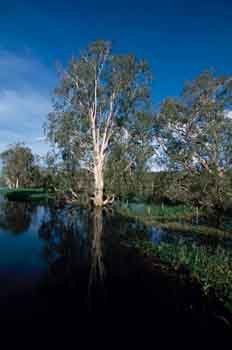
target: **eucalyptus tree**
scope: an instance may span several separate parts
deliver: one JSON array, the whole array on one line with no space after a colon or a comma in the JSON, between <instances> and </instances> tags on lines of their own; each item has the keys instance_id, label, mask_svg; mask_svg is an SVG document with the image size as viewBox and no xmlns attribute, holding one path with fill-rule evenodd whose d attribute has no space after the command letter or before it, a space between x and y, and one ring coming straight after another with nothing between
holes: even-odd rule
<instances>
[{"instance_id":1,"label":"eucalyptus tree","mask_svg":"<svg viewBox=\"0 0 232 350\"><path fill-rule=\"evenodd\" d=\"M166 163L173 172L175 185L170 188L170 195L175 196L188 201L196 202L210 209L225 209L232 199L231 182L232 148L232 120L231 116L232 104L232 77L228 76L216 76L212 72L206 71L201 74L196 80L186 83L180 99L169 98L165 100L161 107L157 122L159 124L158 137L162 156Z\"/></svg>"},{"instance_id":2,"label":"eucalyptus tree","mask_svg":"<svg viewBox=\"0 0 232 350\"><path fill-rule=\"evenodd\" d=\"M40 178L40 172L36 157L33 154L30 148L20 143L10 146L6 151L2 152L0 156L2 160L2 170L3 176L8 187L13 188L17 188L20 186L28 186L35 185L39 182Z\"/></svg>"},{"instance_id":3,"label":"eucalyptus tree","mask_svg":"<svg viewBox=\"0 0 232 350\"><path fill-rule=\"evenodd\" d=\"M47 136L63 154L67 154L73 165L76 161L80 167L85 168L93 175L94 194L93 199L95 206L101 206L108 203L111 199L103 197L104 187L104 175L108 158L113 144L117 141L118 135L128 133L133 124L136 113L149 109L149 85L151 77L148 65L144 60L139 60L133 55L125 55L113 54L111 43L99 40L91 44L76 58L72 58L67 68L61 72L60 82L58 87L55 91L54 111L49 114L46 126Z\"/></svg>"}]
</instances>

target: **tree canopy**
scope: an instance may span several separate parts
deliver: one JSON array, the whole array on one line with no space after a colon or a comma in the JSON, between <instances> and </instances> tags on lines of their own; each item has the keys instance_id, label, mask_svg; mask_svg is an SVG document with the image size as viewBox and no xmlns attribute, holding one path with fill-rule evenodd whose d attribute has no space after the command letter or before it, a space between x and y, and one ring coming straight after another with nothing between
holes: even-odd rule
<instances>
[{"instance_id":1,"label":"tree canopy","mask_svg":"<svg viewBox=\"0 0 232 350\"><path fill-rule=\"evenodd\" d=\"M54 111L49 114L46 126L47 136L60 151L61 156L68 166L75 167L79 165L86 168L93 176L94 193L93 198L95 205L100 206L106 203L111 199L103 199L104 183L104 176L107 162L113 146L122 137L127 138L131 131L137 114L149 111L150 103L149 84L151 76L148 64L143 60L139 60L133 55L118 55L112 53L112 47L110 42L102 41L96 41L80 54L79 58L73 58L66 69L62 71L59 85L55 92Z\"/></svg>"},{"instance_id":2,"label":"tree canopy","mask_svg":"<svg viewBox=\"0 0 232 350\"><path fill-rule=\"evenodd\" d=\"M230 175L232 160L232 120L231 116L232 104L231 76L216 76L211 72L205 71L195 80L186 84L180 99L169 98L165 100L161 107L157 120L159 126L158 133L158 139L162 150L161 154L169 169L175 172L175 189L176 195L197 202L210 208L223 208L227 202L226 197L231 198L231 179Z\"/></svg>"},{"instance_id":3,"label":"tree canopy","mask_svg":"<svg viewBox=\"0 0 232 350\"><path fill-rule=\"evenodd\" d=\"M11 146L5 151L1 153L1 157L3 164L2 170L3 176L7 185L11 188L18 188L19 186L24 187L29 187L34 184L35 186L39 178L39 166L37 165L36 158L33 154L30 148L20 143Z\"/></svg>"}]
</instances>

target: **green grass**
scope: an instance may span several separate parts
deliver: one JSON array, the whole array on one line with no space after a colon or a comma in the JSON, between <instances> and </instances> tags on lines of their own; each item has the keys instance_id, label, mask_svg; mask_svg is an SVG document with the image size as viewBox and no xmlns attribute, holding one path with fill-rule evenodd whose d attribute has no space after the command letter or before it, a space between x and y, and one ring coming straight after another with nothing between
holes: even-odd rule
<instances>
[{"instance_id":1,"label":"green grass","mask_svg":"<svg viewBox=\"0 0 232 350\"><path fill-rule=\"evenodd\" d=\"M160 228L169 232L174 232L172 233L183 235L181 236L188 235L192 235L190 236L196 235L203 236L207 238L212 238L216 239L221 240L228 238L228 239L232 239L232 234L231 230L222 229L213 227L206 225L194 225L186 223L171 222L167 222L165 223L159 223L155 226Z\"/></svg>"},{"instance_id":2,"label":"green grass","mask_svg":"<svg viewBox=\"0 0 232 350\"><path fill-rule=\"evenodd\" d=\"M220 240L226 238L232 238L232 233L230 228L217 228L208 224L209 223L200 224L197 222L206 221L205 211L201 209L197 210L196 208L185 206L165 206L155 205L149 206L144 204L139 211L135 206L129 204L128 206L123 205L117 209L118 213L124 217L143 223L144 225L148 227L153 225L158 228L182 235L198 235L206 237L218 239Z\"/></svg>"},{"instance_id":3,"label":"green grass","mask_svg":"<svg viewBox=\"0 0 232 350\"><path fill-rule=\"evenodd\" d=\"M142 223L147 227L154 226L162 229L181 237L176 243L170 243L162 242L158 245L143 239L138 236L136 239L132 239L132 245L142 253L150 256L154 256L159 258L161 268L176 270L179 274L183 272L189 278L197 281L200 285L204 294L216 296L232 313L232 250L224 248L222 244L218 248L208 245L200 245L194 242L185 240L185 236L189 235L193 237L196 235L208 238L212 238L217 241L232 238L231 228L218 228L211 226L206 223L202 224L205 220L206 216L204 210L197 210L196 208L184 206L164 206L154 205L150 206L144 205L140 207L128 204L118 207L119 214L128 219L134 220L135 222Z\"/></svg>"},{"instance_id":4,"label":"green grass","mask_svg":"<svg viewBox=\"0 0 232 350\"><path fill-rule=\"evenodd\" d=\"M156 245L149 241L135 240L137 241L133 241L133 246L140 250L140 252L149 256L155 256L159 258L161 263L165 264L177 271L185 271L192 279L197 281L201 286L203 292L207 295L213 294L221 301L222 301L227 309L232 312L232 252L221 247L219 247L214 250L204 246L199 246L193 243L182 241L176 244L162 243L160 245Z\"/></svg>"},{"instance_id":5,"label":"green grass","mask_svg":"<svg viewBox=\"0 0 232 350\"><path fill-rule=\"evenodd\" d=\"M50 194L47 193L44 189L38 188L25 188L11 189L7 189L3 188L5 189L0 189L0 194L4 195L8 200L17 201L40 201L47 200L52 198Z\"/></svg>"},{"instance_id":6,"label":"green grass","mask_svg":"<svg viewBox=\"0 0 232 350\"><path fill-rule=\"evenodd\" d=\"M123 215L129 217L136 217L143 220L148 222L153 221L163 221L168 219L170 221L190 220L196 218L197 214L198 218L204 215L204 211L199 209L198 213L196 208L181 205L175 206L148 205L142 204L140 206L132 204L127 205L123 204L118 208L118 212Z\"/></svg>"}]
</instances>

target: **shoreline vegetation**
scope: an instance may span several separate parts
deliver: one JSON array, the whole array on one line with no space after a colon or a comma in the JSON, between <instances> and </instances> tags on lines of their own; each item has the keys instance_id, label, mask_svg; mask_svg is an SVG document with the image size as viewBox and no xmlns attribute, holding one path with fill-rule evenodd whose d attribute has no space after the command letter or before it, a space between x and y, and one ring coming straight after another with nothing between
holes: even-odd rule
<instances>
[{"instance_id":1,"label":"shoreline vegetation","mask_svg":"<svg viewBox=\"0 0 232 350\"><path fill-rule=\"evenodd\" d=\"M4 188L0 188L0 195L2 195L9 200L16 201L42 201L52 199L55 197L45 189L41 188L22 188L14 189Z\"/></svg>"},{"instance_id":2,"label":"shoreline vegetation","mask_svg":"<svg viewBox=\"0 0 232 350\"><path fill-rule=\"evenodd\" d=\"M139 205L131 203L130 205L126 204L117 207L117 212L121 215L128 218L142 223L147 227L154 226L158 228L182 235L195 234L204 237L211 237L219 240L228 238L228 239L232 238L232 228L225 220L225 224L218 227L217 226L208 224L209 220L207 217L207 212L203 209L201 209L183 205L165 205L161 204L151 205L143 204Z\"/></svg>"},{"instance_id":3,"label":"shoreline vegetation","mask_svg":"<svg viewBox=\"0 0 232 350\"><path fill-rule=\"evenodd\" d=\"M196 208L181 206L166 207L161 205L137 207L133 208L133 205L128 205L118 208L118 212L123 216L142 224L148 229L153 226L153 227L167 231L170 235L175 234L178 239L174 242L162 242L156 243L139 237L128 239L127 243L138 251L138 253L144 256L157 259L160 269L176 272L180 277L184 276L191 281L199 284L203 294L208 297L214 298L222 303L228 312L232 313L232 256L231 249L224 247L222 243L232 240L231 228L218 228L213 226L209 226L205 220L205 214L204 210L198 211L196 219ZM201 241L197 242L196 238L203 239L208 244L201 244ZM226 320L232 327L231 318L230 321ZM188 240L189 235L194 240ZM212 245L212 240L218 244Z\"/></svg>"},{"instance_id":4,"label":"shoreline vegetation","mask_svg":"<svg viewBox=\"0 0 232 350\"><path fill-rule=\"evenodd\" d=\"M153 258L158 258L160 268L175 271L180 276L185 276L193 282L195 282L199 284L204 295L215 298L223 304L227 311L232 312L232 256L231 251L226 250L219 246L216 250L212 250L208 247L200 246L193 242L187 242L181 239L177 244L169 243L165 243L155 244L151 242L137 239L130 242L130 246L136 249L142 255ZM232 326L232 319L230 319L230 326Z\"/></svg>"}]
</instances>

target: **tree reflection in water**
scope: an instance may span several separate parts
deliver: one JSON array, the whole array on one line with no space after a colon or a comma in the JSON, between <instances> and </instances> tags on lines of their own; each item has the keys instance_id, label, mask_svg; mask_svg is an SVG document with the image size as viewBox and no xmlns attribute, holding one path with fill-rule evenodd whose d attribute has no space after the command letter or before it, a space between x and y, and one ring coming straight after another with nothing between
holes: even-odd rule
<instances>
[{"instance_id":1,"label":"tree reflection in water","mask_svg":"<svg viewBox=\"0 0 232 350\"><path fill-rule=\"evenodd\" d=\"M72 206L66 206L60 210L51 206L37 207L23 203L3 202L0 211L0 225L16 233L23 232L30 224L31 232L39 234L39 240L37 234L25 235L25 240L12 238L8 235L2 235L2 239L7 238L7 244L2 246L2 257L6 256L5 262L15 262L16 269L10 271L8 263L1 265L0 278L2 290L7 291L7 281L19 279L11 298L0 298L1 319L4 324L6 319L19 320L18 325L22 319L33 320L32 325L44 325L49 331L52 327L58 335L57 327L61 327L64 334L70 334L70 329L75 328L74 334L76 338L77 322L84 329L105 330L115 332L115 329L131 334L130 329L134 333L136 329L147 336L148 330L161 329L170 332L174 327L178 333L180 329L205 329L212 333L211 328L224 330L224 326L211 314L218 308L202 297L198 286L178 278L174 273L161 270L157 262L140 256L126 244L121 244L125 238L142 237L148 234L145 228L138 223L129 221L119 216L114 212L112 216L98 208L90 210ZM24 284L24 275L28 280L31 284ZM24 254L29 256L27 260L21 259ZM29 263L28 274L23 273ZM30 248L25 254L25 246ZM17 266L18 260L22 266ZM21 257L17 259L16 253ZM25 242L29 241L29 246ZM152 323L148 322L152 318Z\"/></svg>"},{"instance_id":2,"label":"tree reflection in water","mask_svg":"<svg viewBox=\"0 0 232 350\"><path fill-rule=\"evenodd\" d=\"M92 310L95 296L97 297L105 295L104 281L105 273L103 258L103 248L102 250L104 228L103 213L99 207L91 211L86 209L68 207L61 210L51 209L45 218L39 229L39 237L44 240L45 244L44 251L44 256L48 263L49 270L46 282L48 286L65 286L65 291L69 288L78 289L78 296L81 292L80 289L85 285L82 291L82 296L86 302L86 295L87 297L88 310Z\"/></svg>"},{"instance_id":3,"label":"tree reflection in water","mask_svg":"<svg viewBox=\"0 0 232 350\"><path fill-rule=\"evenodd\" d=\"M90 309L93 307L95 292L97 294L99 300L99 295L105 299L106 295L106 292L104 283L106 271L105 271L103 251L103 242L104 230L103 213L102 208L95 207L93 211L92 216L92 234L91 241L90 264L90 269L88 289L88 305Z\"/></svg>"},{"instance_id":4,"label":"tree reflection in water","mask_svg":"<svg viewBox=\"0 0 232 350\"><path fill-rule=\"evenodd\" d=\"M33 205L25 202L20 202L20 203L8 201L3 201L1 202L0 211L0 228L1 228L14 235L22 234L23 233L28 230L32 221L32 218L36 211L36 206Z\"/></svg>"}]
</instances>

